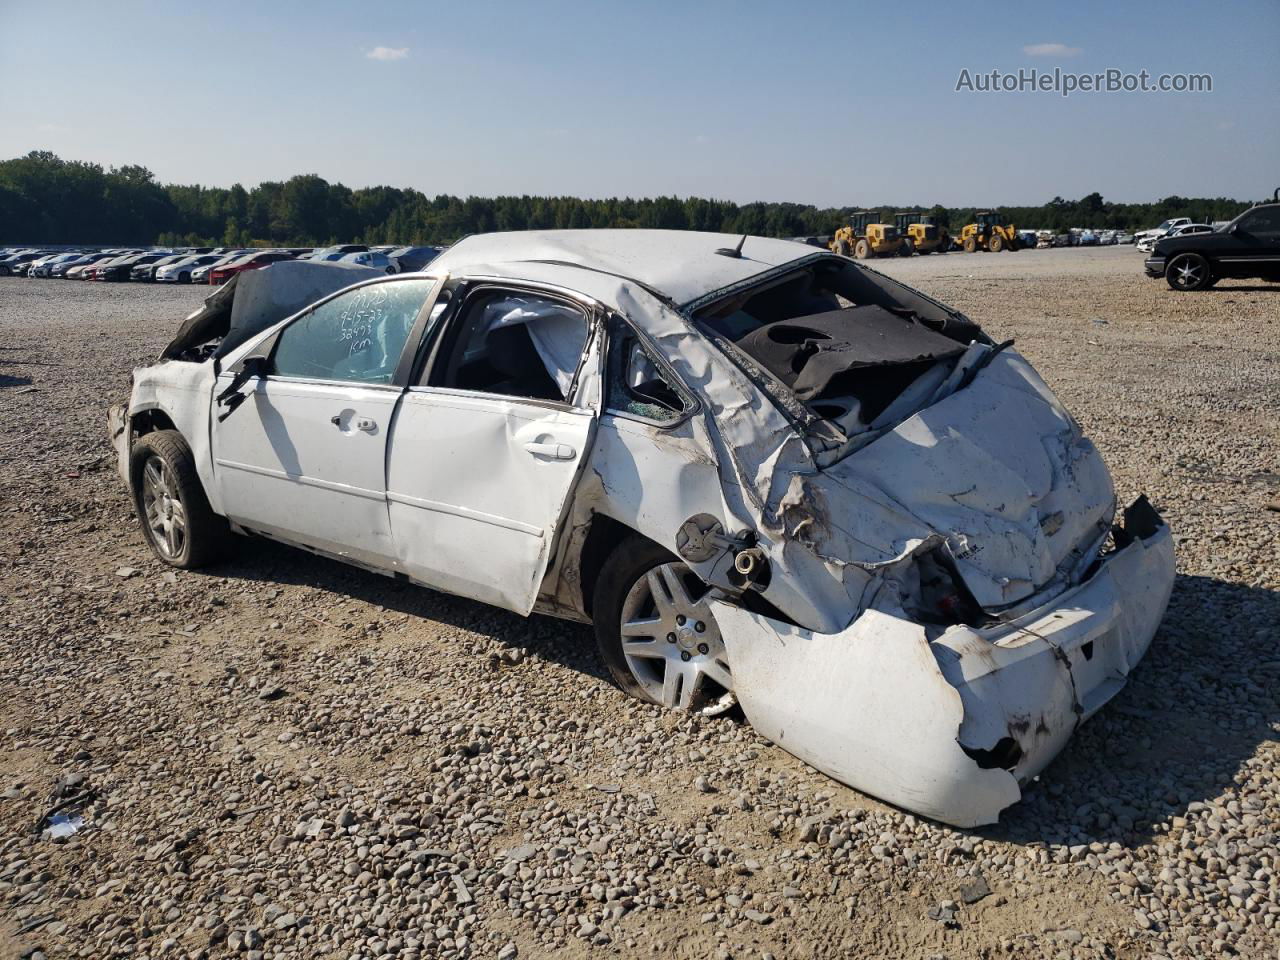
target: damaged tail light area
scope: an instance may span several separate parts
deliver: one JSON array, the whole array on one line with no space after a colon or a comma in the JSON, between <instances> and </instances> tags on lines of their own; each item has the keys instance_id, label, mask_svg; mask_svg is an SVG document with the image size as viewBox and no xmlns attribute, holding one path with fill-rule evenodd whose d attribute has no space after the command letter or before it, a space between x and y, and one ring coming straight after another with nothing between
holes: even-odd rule
<instances>
[{"instance_id":1,"label":"damaged tail light area","mask_svg":"<svg viewBox=\"0 0 1280 960\"><path fill-rule=\"evenodd\" d=\"M917 556L904 573L900 585L904 612L915 621L927 626L946 627L958 625L979 626L989 620L959 576L950 558L941 546Z\"/></svg>"}]
</instances>

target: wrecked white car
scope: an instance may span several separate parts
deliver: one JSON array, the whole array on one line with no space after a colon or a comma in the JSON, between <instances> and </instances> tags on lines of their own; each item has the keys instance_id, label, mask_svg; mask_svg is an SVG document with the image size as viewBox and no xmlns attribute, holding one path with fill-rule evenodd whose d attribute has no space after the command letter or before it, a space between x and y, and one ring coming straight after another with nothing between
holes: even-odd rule
<instances>
[{"instance_id":1,"label":"wrecked white car","mask_svg":"<svg viewBox=\"0 0 1280 960\"><path fill-rule=\"evenodd\" d=\"M736 701L763 736L842 782L910 810L962 827L991 822L1052 759L1079 725L1115 695L1147 648L1166 607L1175 571L1170 531L1143 497L1117 517L1112 482L1098 452L1025 359L954 310L850 260L784 241L656 230L489 234L464 239L419 273L352 282L329 264L281 263L240 277L191 317L159 363L135 372L129 405L111 410L111 433L147 539L162 561L185 568L213 559L232 532L273 538L388 574L527 614L534 611L594 623L603 659L626 692L673 708L716 710Z\"/></svg>"}]
</instances>

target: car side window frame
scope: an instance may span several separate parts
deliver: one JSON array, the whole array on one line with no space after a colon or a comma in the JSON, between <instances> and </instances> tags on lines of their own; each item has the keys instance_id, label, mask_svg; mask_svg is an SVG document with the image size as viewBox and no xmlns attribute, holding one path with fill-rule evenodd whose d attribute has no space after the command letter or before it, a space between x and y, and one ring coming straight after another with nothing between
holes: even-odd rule
<instances>
[{"instance_id":1,"label":"car side window frame","mask_svg":"<svg viewBox=\"0 0 1280 960\"><path fill-rule=\"evenodd\" d=\"M596 412L582 397L585 366L604 325L605 310L597 301L575 291L548 284L495 277L453 277L440 286L439 297L448 301L428 335L430 339L413 365L407 388L411 392L471 396L498 401L529 404L564 410L585 410ZM564 400L498 393L473 388L441 386L430 382L438 366L450 360L460 334L468 306L477 296L487 296L493 293L532 295L567 304L581 312L587 327L585 341ZM599 350L600 362L604 362L605 350Z\"/></svg>"},{"instance_id":2,"label":"car side window frame","mask_svg":"<svg viewBox=\"0 0 1280 960\"><path fill-rule=\"evenodd\" d=\"M605 363L602 406L603 412L613 417L634 421L656 429L671 430L686 422L701 410L701 401L674 369L658 352L641 332L624 316L611 312L606 323ZM669 420L660 420L618 408L609 402L613 394L613 385L609 379L616 375L625 376L626 370L614 370L610 361L616 336L620 342L620 349L625 349L625 341L630 338L660 373L667 386L680 396L684 403L683 412Z\"/></svg>"},{"instance_id":3,"label":"car side window frame","mask_svg":"<svg viewBox=\"0 0 1280 960\"><path fill-rule=\"evenodd\" d=\"M378 277L334 291L281 323L229 369L234 373L249 358L256 357L265 361L268 370L263 380L269 382L322 384L381 390L403 390L406 384L409 366L423 336L427 317L445 282L445 277L420 274L410 274L387 277ZM434 285L416 314L389 383L379 383L319 377L309 377L275 373L271 369L279 339L285 331L331 301L360 288L387 283L430 280Z\"/></svg>"}]
</instances>

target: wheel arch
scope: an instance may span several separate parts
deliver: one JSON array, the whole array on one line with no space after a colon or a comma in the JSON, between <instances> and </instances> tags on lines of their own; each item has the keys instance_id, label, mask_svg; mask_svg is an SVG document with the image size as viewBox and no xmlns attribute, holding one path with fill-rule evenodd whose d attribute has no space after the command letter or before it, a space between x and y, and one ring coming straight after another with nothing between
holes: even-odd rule
<instances>
[{"instance_id":1,"label":"wheel arch","mask_svg":"<svg viewBox=\"0 0 1280 960\"><path fill-rule=\"evenodd\" d=\"M583 612L589 617L593 615L594 594L599 572L610 555L629 538L640 538L665 550L669 549L627 524L607 514L592 513L577 556L573 561L577 571Z\"/></svg>"},{"instance_id":2,"label":"wheel arch","mask_svg":"<svg viewBox=\"0 0 1280 960\"><path fill-rule=\"evenodd\" d=\"M131 440L159 430L173 430L182 433L169 413L158 404L154 404L130 411L129 422Z\"/></svg>"}]
</instances>

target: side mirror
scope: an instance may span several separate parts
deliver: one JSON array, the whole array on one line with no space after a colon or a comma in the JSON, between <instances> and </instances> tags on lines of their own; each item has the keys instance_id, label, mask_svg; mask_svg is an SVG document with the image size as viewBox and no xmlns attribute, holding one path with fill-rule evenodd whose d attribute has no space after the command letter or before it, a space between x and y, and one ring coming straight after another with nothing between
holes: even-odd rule
<instances>
[{"instance_id":1,"label":"side mirror","mask_svg":"<svg viewBox=\"0 0 1280 960\"><path fill-rule=\"evenodd\" d=\"M242 360L240 373L237 378L241 376L246 380L253 378L261 378L267 375L268 370L267 357L259 355L250 355Z\"/></svg>"},{"instance_id":2,"label":"side mirror","mask_svg":"<svg viewBox=\"0 0 1280 960\"><path fill-rule=\"evenodd\" d=\"M240 392L242 387L251 379L262 378L268 373L267 357L259 355L251 355L241 360L240 367L228 385L215 399L216 404L227 408L218 417L218 421L222 422L244 402L246 395Z\"/></svg>"},{"instance_id":3,"label":"side mirror","mask_svg":"<svg viewBox=\"0 0 1280 960\"><path fill-rule=\"evenodd\" d=\"M1241 232L1240 228L1238 224L1233 224L1229 227L1228 232L1232 234L1237 234Z\"/></svg>"}]
</instances>

